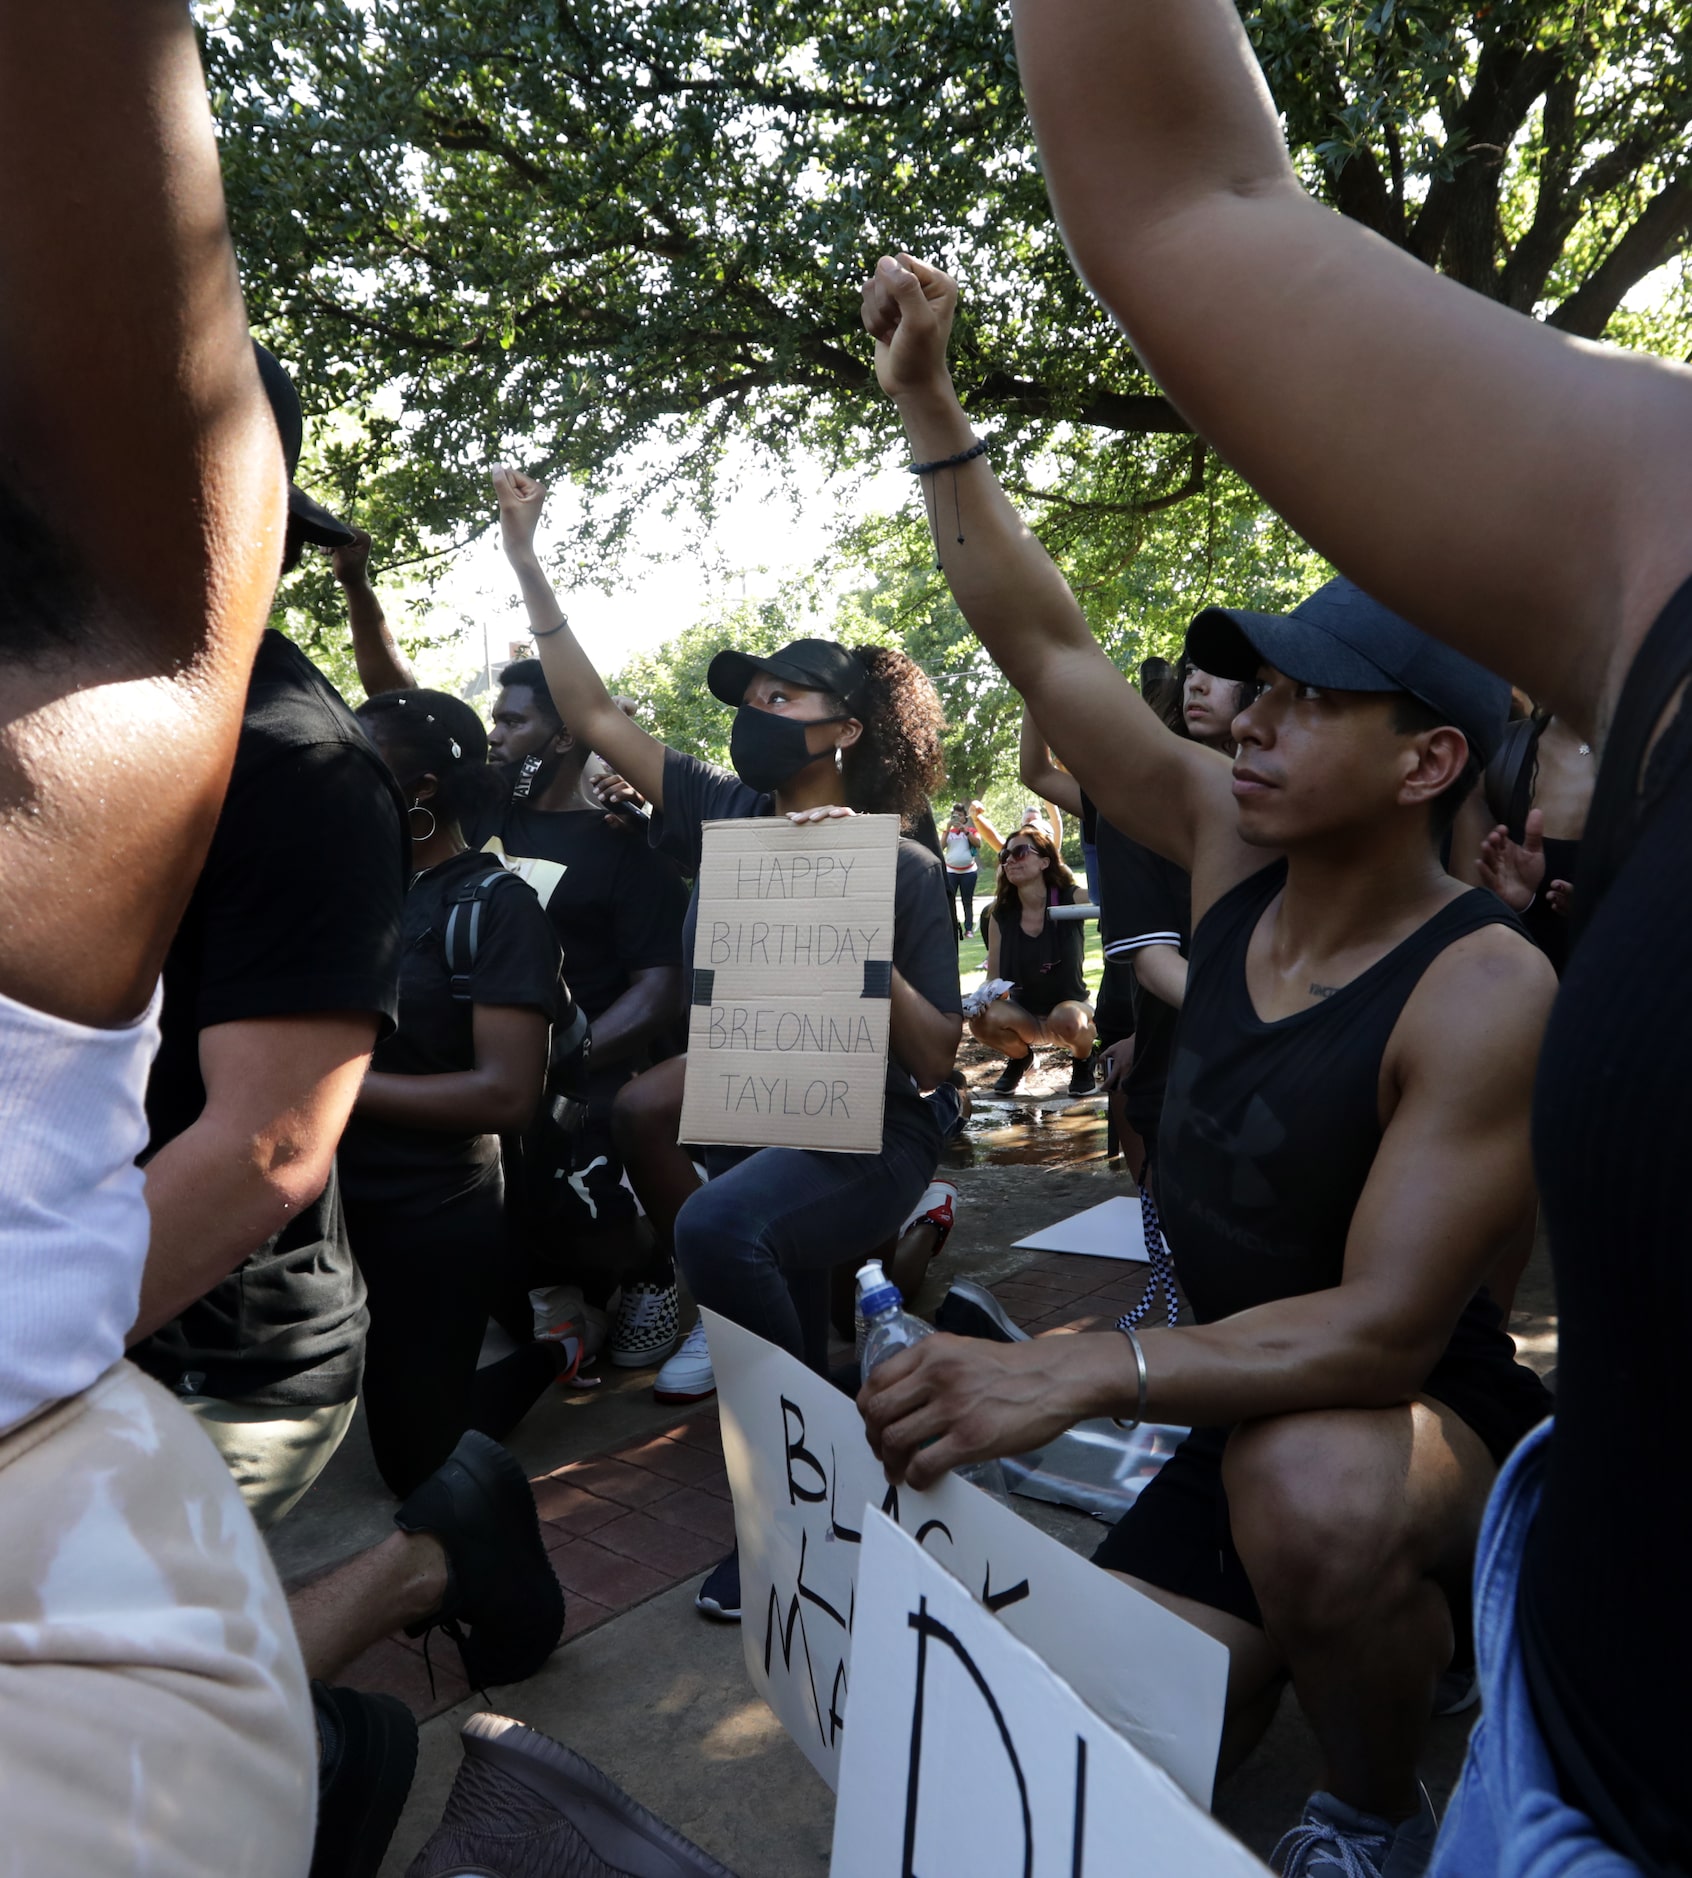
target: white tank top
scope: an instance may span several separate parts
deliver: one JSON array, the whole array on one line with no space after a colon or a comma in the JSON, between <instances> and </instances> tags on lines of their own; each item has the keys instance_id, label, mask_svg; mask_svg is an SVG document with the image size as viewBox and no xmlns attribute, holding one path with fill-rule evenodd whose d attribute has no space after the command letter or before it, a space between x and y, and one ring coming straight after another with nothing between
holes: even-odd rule
<instances>
[{"instance_id":1,"label":"white tank top","mask_svg":"<svg viewBox=\"0 0 1692 1878\"><path fill-rule=\"evenodd\" d=\"M0 997L0 1435L47 1406L85 1390L123 1355L126 1335L136 1316L150 1232L141 1171L134 1162L149 1138L143 1098L158 1042L158 995L138 1022L120 1029L91 1029Z\"/></svg>"}]
</instances>

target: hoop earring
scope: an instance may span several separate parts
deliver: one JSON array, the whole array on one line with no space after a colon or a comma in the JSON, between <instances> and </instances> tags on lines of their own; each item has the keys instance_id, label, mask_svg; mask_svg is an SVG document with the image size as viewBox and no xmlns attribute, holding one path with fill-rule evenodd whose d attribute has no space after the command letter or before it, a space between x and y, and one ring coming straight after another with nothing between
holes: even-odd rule
<instances>
[{"instance_id":1,"label":"hoop earring","mask_svg":"<svg viewBox=\"0 0 1692 1878\"><path fill-rule=\"evenodd\" d=\"M434 835L438 826L434 812L419 802L412 805L408 811L408 818L421 813L428 817L431 826L426 832L420 833L413 827L411 831L411 839L417 843L428 842Z\"/></svg>"}]
</instances>

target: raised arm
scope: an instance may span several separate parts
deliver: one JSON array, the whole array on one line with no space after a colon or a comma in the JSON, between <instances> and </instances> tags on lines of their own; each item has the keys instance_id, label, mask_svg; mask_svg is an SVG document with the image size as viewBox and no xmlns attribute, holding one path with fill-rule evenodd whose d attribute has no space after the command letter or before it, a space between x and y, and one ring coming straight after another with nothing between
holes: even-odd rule
<instances>
[{"instance_id":1,"label":"raised arm","mask_svg":"<svg viewBox=\"0 0 1692 1878\"><path fill-rule=\"evenodd\" d=\"M1025 704L1021 721L1019 774L1024 786L1038 795L1051 809L1061 809L1077 817L1081 814L1081 788L1073 775L1055 764L1046 738L1036 722L1030 709Z\"/></svg>"},{"instance_id":2,"label":"raised arm","mask_svg":"<svg viewBox=\"0 0 1692 1878\"><path fill-rule=\"evenodd\" d=\"M363 530L355 530L353 541L331 552L332 573L345 594L358 677L368 697L392 691L416 689L418 683L415 672L393 636L369 576L371 537Z\"/></svg>"},{"instance_id":3,"label":"raised arm","mask_svg":"<svg viewBox=\"0 0 1692 1878\"><path fill-rule=\"evenodd\" d=\"M1461 287L1303 193L1289 162L1268 92L1230 0L1014 0L1018 59L1054 206L1075 261L1183 415L1320 551L1384 603L1548 700L1590 734L1600 693L1612 696L1643 633L1692 565L1685 520L1692 506L1692 373L1666 362L1578 341Z\"/></svg>"},{"instance_id":4,"label":"raised arm","mask_svg":"<svg viewBox=\"0 0 1692 1878\"><path fill-rule=\"evenodd\" d=\"M73 7L0 7L0 478L0 867L9 907L0 927L0 992L48 1012L99 1026L127 1021L145 1005L209 841L229 770L250 668L282 556L284 482L280 446L254 363L227 229L213 134L188 8L179 0L82 0Z\"/></svg>"},{"instance_id":5,"label":"raised arm","mask_svg":"<svg viewBox=\"0 0 1692 1878\"><path fill-rule=\"evenodd\" d=\"M665 746L623 712L576 639L535 551L534 539L546 493L545 485L505 466L493 470L504 549L518 579L549 690L567 728L657 808L662 810Z\"/></svg>"},{"instance_id":6,"label":"raised arm","mask_svg":"<svg viewBox=\"0 0 1692 1878\"><path fill-rule=\"evenodd\" d=\"M1116 827L1193 872L1202 859L1237 877L1262 860L1238 843L1227 766L1209 753L1172 735L1106 657L1059 571L1011 506L984 454L936 473L942 480L948 524L941 557L951 590L964 616L1041 726L1061 726L1061 753L1078 783ZM970 450L976 440L951 383L945 355L958 292L948 276L907 255L883 258L864 290L863 318L876 341L877 379L899 410L916 462L945 461Z\"/></svg>"},{"instance_id":7,"label":"raised arm","mask_svg":"<svg viewBox=\"0 0 1692 1878\"><path fill-rule=\"evenodd\" d=\"M978 801L971 801L969 808L974 824L984 844L996 856L1002 848L1004 839L1003 835L987 816L983 805Z\"/></svg>"}]
</instances>

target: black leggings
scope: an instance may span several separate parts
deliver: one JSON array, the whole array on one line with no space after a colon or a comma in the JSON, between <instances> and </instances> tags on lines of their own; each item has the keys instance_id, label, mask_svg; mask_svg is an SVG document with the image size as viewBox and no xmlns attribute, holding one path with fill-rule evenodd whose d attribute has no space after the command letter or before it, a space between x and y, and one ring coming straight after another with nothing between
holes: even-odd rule
<instances>
[{"instance_id":1,"label":"black leggings","mask_svg":"<svg viewBox=\"0 0 1692 1878\"><path fill-rule=\"evenodd\" d=\"M962 923L966 931L973 926L973 900L978 878L978 870L973 869L963 873L948 872L946 877L949 897L954 901L961 898L962 908Z\"/></svg>"},{"instance_id":2,"label":"black leggings","mask_svg":"<svg viewBox=\"0 0 1692 1878\"><path fill-rule=\"evenodd\" d=\"M346 1198L347 1231L368 1290L369 1326L361 1391L374 1458L385 1483L397 1496L404 1497L444 1461L469 1427L500 1437L524 1415L558 1374L558 1354L551 1345L520 1341L514 1353L478 1371L477 1361L506 1252L502 1181L498 1177L426 1209L413 1200L399 1207Z\"/></svg>"}]
</instances>

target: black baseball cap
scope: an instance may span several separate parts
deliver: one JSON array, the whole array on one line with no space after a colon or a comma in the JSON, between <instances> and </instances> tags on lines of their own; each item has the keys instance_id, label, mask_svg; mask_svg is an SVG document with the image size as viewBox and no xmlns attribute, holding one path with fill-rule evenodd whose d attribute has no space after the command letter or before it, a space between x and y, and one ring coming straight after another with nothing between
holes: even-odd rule
<instances>
[{"instance_id":1,"label":"black baseball cap","mask_svg":"<svg viewBox=\"0 0 1692 1878\"><path fill-rule=\"evenodd\" d=\"M1185 647L1190 660L1201 670L1229 680L1251 680L1265 663L1296 683L1344 691L1406 693L1464 734L1472 753L1484 764L1498 746L1508 721L1511 695L1507 682L1409 624L1344 578L1335 578L1285 616L1216 607L1207 608L1192 620Z\"/></svg>"},{"instance_id":2,"label":"black baseball cap","mask_svg":"<svg viewBox=\"0 0 1692 1878\"><path fill-rule=\"evenodd\" d=\"M841 698L849 709L855 706L868 679L866 668L854 652L834 641L806 637L766 657L758 658L730 649L716 654L707 671L707 685L714 696L729 706L740 707L753 676L761 672L799 686L824 691Z\"/></svg>"},{"instance_id":3,"label":"black baseball cap","mask_svg":"<svg viewBox=\"0 0 1692 1878\"><path fill-rule=\"evenodd\" d=\"M259 370L280 434L289 480L289 515L299 534L307 541L330 548L348 545L355 539L355 531L299 489L293 480L303 446L303 413L298 394L286 370L269 350L255 340L254 348Z\"/></svg>"}]
</instances>

